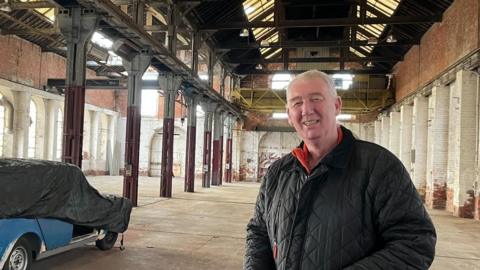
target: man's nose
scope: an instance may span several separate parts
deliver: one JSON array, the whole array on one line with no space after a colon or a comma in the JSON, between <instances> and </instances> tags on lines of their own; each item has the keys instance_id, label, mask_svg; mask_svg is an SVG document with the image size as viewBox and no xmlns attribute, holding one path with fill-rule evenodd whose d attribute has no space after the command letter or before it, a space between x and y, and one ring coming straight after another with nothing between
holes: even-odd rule
<instances>
[{"instance_id":1,"label":"man's nose","mask_svg":"<svg viewBox=\"0 0 480 270\"><path fill-rule=\"evenodd\" d=\"M302 107L302 115L307 115L312 113L313 111L313 107L311 102L307 100L303 102Z\"/></svg>"}]
</instances>

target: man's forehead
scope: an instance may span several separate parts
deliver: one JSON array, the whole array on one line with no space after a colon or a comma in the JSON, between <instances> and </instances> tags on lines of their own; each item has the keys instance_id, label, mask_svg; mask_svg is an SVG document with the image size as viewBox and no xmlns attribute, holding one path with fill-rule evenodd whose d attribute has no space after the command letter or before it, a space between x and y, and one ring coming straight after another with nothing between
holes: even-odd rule
<instances>
[{"instance_id":1,"label":"man's forehead","mask_svg":"<svg viewBox=\"0 0 480 270\"><path fill-rule=\"evenodd\" d=\"M322 79L318 78L313 78L311 79L304 79L296 81L295 81L290 85L289 90L288 92L287 90L287 96L288 96L292 98L298 96L305 95L322 95L327 92L329 91L328 86Z\"/></svg>"}]
</instances>

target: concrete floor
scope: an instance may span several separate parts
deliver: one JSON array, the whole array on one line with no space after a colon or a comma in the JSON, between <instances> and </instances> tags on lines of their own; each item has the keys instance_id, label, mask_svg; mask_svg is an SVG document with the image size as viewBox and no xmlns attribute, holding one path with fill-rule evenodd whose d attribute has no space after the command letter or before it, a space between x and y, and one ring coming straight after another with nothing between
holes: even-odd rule
<instances>
[{"instance_id":1,"label":"concrete floor","mask_svg":"<svg viewBox=\"0 0 480 270\"><path fill-rule=\"evenodd\" d=\"M107 251L101 251L92 246L88 246L37 262L33 266L32 270L48 269L54 270L67 269L71 270L84 269L132 269L136 270L151 269L209 269L214 270L241 269L244 251L245 226L252 213L259 185L251 183L236 183L204 189L197 185L195 193L183 193L183 178L174 178L173 199L159 198L159 178L141 177L139 187L139 206L133 210L129 229L125 235L125 250L121 251L117 248ZM480 269L480 222L466 219L456 218L443 211L430 211L438 232L437 255L431 269L443 270ZM92 185L102 192L121 194L123 177L100 176L88 178Z\"/></svg>"}]
</instances>

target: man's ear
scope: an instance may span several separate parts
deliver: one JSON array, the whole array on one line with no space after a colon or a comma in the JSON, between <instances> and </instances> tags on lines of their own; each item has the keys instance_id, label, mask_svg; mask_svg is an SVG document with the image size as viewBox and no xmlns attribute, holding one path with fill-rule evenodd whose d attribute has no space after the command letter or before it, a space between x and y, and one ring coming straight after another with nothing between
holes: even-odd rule
<instances>
[{"instance_id":1,"label":"man's ear","mask_svg":"<svg viewBox=\"0 0 480 270\"><path fill-rule=\"evenodd\" d=\"M342 101L340 96L337 96L335 102L335 114L338 115L340 114L342 106Z\"/></svg>"}]
</instances>

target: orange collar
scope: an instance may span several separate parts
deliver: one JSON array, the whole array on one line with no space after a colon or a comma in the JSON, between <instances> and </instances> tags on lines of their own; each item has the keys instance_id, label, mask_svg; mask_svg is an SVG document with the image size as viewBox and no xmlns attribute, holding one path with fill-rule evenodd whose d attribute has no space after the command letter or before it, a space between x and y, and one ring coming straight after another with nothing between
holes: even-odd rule
<instances>
[{"instance_id":1,"label":"orange collar","mask_svg":"<svg viewBox=\"0 0 480 270\"><path fill-rule=\"evenodd\" d=\"M292 154L297 158L303 167L304 167L308 174L310 174L310 170L308 160L309 152L306 144L304 142L303 147L303 149L298 147L292 150ZM337 130L338 137L337 141L337 145L341 143L343 139L343 133L340 127L338 127Z\"/></svg>"}]
</instances>

